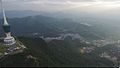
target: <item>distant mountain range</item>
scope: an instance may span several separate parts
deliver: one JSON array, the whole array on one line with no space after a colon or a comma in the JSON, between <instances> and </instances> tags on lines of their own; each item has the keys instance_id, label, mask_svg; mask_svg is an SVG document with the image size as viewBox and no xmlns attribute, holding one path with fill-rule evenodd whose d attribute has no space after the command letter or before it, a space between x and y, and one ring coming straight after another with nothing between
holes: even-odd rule
<instances>
[{"instance_id":1,"label":"distant mountain range","mask_svg":"<svg viewBox=\"0 0 120 68\"><path fill-rule=\"evenodd\" d=\"M46 67L53 66L88 66L86 67L93 66L114 66L114 63L111 61L105 58L101 58L99 53L103 52L103 48L105 51L109 50L103 47L102 49L99 49L99 47L97 52L97 50L93 50L93 52L84 54L81 53L81 48L87 47L94 46L93 44L89 44L85 43L87 41L85 40L89 41L101 39L105 39L104 38L109 36L109 31L103 30L106 28L100 27L96 26L98 25L93 25L89 23L87 23L92 21L88 20L90 21L86 22L82 21L77 22L73 20L59 17L55 18L56 17L54 13L53 17L52 15L48 13L48 15L43 13L44 14L37 14L37 11L34 15L34 12L30 12L24 13L26 12L21 13L21 12L17 14L16 15L15 13L16 17L8 14L11 18L8 17L9 24L10 22L12 35L17 36L18 38L27 48L24 53L14 55L6 57L2 62L0 60L0 65L4 67L11 66L39 66L43 67L48 66ZM3 34L2 24L3 20L1 18L0 20L0 35L3 36L4 32ZM63 39L54 39L48 42L47 43L46 40L48 41L49 38L57 38L61 36L61 35L65 38ZM44 37L44 39L41 38ZM81 42L84 41L86 41L85 42ZM27 14L28 13L30 14ZM76 39L73 39L74 38ZM82 39L83 38L85 39ZM83 40L80 40L81 39Z\"/></svg>"},{"instance_id":2,"label":"distant mountain range","mask_svg":"<svg viewBox=\"0 0 120 68\"><path fill-rule=\"evenodd\" d=\"M70 32L74 32L74 30L77 34L78 32L82 35L84 35L89 34L87 35L88 37L90 33L90 36L94 35L95 37L95 35L100 37L103 36L101 37L109 36L113 35L117 37L114 38L118 38L120 37L119 32L120 34L119 30L120 26L115 24L113 24L113 22L117 23L118 21L115 22L115 21L107 19L97 17L97 15L93 15L88 13L77 10L76 11L74 10L69 9L69 10L57 12L51 13L39 11L33 11L29 10L21 11L6 11L6 16L7 16L12 27L11 27L14 34L18 34L21 35L21 33L25 35L28 34L26 35L34 33L39 33L43 35L47 35L46 34L50 35L53 34L51 35L57 36L56 33L57 31L57 34L61 34L59 32L63 33L63 31L66 31L66 28L70 30ZM23 29L18 31L18 29L21 29L21 27L24 28L26 27L26 29ZM50 33L52 34L46 33L48 31L52 31ZM0 19L2 16L0 12L0 14ZM89 31L86 33L84 32ZM1 20L0 20L1 22L3 21ZM1 29L0 29L1 31L3 30ZM28 30L31 29L31 31ZM21 26L18 26L19 25Z\"/></svg>"},{"instance_id":3,"label":"distant mountain range","mask_svg":"<svg viewBox=\"0 0 120 68\"><path fill-rule=\"evenodd\" d=\"M20 11L14 10L16 11L6 11L6 16L9 18L20 18L30 16L34 16L44 14L48 14L45 12L40 11L36 11L26 10ZM2 12L0 12L0 18L2 18Z\"/></svg>"},{"instance_id":4,"label":"distant mountain range","mask_svg":"<svg viewBox=\"0 0 120 68\"><path fill-rule=\"evenodd\" d=\"M86 38L87 39L99 39L104 37L104 33L103 30L101 34L101 30L96 28L93 27L95 26L90 26L88 23L86 26L86 22L84 25L81 21L81 23L78 23L68 19L62 19L50 17L45 16L41 15L37 15L39 16L31 16L20 18L8 18L8 20L11 26L12 34L18 36L28 36L33 37L33 34L37 33L39 35L37 36L53 37L59 36L60 34L69 33L77 33ZM2 28L1 27L0 30L1 31L2 31L1 35L3 32ZM0 22L3 22L1 18ZM0 23L1 26L3 24L1 23Z\"/></svg>"}]
</instances>

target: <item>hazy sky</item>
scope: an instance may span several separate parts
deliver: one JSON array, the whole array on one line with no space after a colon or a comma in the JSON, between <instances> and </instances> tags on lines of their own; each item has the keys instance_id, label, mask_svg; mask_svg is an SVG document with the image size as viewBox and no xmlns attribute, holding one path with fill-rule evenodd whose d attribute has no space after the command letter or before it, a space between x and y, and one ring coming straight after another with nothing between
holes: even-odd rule
<instances>
[{"instance_id":1,"label":"hazy sky","mask_svg":"<svg viewBox=\"0 0 120 68\"><path fill-rule=\"evenodd\" d=\"M111 8L120 7L120 0L2 0L4 1L4 5L6 10L29 10L44 11L58 11L72 8L79 7L85 7L83 6L94 7L92 6L97 7L103 7L104 9L107 8ZM103 8L98 8L101 9Z\"/></svg>"}]
</instances>

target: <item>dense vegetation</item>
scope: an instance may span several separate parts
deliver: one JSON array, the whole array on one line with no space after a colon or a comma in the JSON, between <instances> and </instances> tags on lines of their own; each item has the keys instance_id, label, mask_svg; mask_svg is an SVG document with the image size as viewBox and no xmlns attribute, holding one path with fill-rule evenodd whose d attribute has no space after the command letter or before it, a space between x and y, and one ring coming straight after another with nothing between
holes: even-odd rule
<instances>
[{"instance_id":1,"label":"dense vegetation","mask_svg":"<svg viewBox=\"0 0 120 68\"><path fill-rule=\"evenodd\" d=\"M87 54L82 54L79 52L79 48L83 46L85 46L88 44L83 44L77 41L73 40L69 38L69 41L68 39L66 40L54 40L48 43L46 43L43 39L37 38L31 38L19 37L20 41L24 42L23 43L27 48L24 53L13 55L7 57L3 60L0 63L1 66L6 66L4 67L11 66L39 66L43 67L50 66L113 66L113 63L110 61L106 59L102 58L101 58L95 53L91 54L93 53ZM27 56L31 56L30 55L34 58L27 58Z\"/></svg>"}]
</instances>

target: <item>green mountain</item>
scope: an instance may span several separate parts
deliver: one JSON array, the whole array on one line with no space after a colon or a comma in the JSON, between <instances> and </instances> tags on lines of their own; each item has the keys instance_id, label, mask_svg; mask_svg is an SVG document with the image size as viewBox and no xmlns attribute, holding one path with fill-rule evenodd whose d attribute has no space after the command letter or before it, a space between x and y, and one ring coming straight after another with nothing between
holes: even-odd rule
<instances>
[{"instance_id":1,"label":"green mountain","mask_svg":"<svg viewBox=\"0 0 120 68\"><path fill-rule=\"evenodd\" d=\"M35 37L33 36L36 32L38 35L36 36L52 37L57 37L61 35L59 34L70 33L77 33L81 35L83 37L89 40L98 39L100 39L104 37L105 35L105 31L103 31L94 26L89 26L85 24L80 24L85 22L80 21L82 22L80 23L78 23L74 21L67 19L63 19L48 17L40 15L36 16L32 16L21 18L9 18L8 20L11 25L12 34L16 36L24 36ZM2 23L0 23L1 27L0 26L0 32L1 30L0 35L4 34L3 33L2 26ZM1 22L3 22L1 18L0 21Z\"/></svg>"},{"instance_id":2,"label":"green mountain","mask_svg":"<svg viewBox=\"0 0 120 68\"><path fill-rule=\"evenodd\" d=\"M81 41L90 40L90 41L94 40L99 39L104 39L102 38L106 36L105 35L104 31L99 28L92 25L86 24L81 21L81 23L78 23L68 19L63 19L48 17L40 15L37 16L32 16L21 18L9 18L8 20L11 26L11 31L14 36L18 36L18 39L28 48L23 52L25 53L22 53L14 55L6 56L2 59L0 61L0 66L4 67L15 66L33 66L37 67L38 66L42 67L59 66L98 66L114 66L114 63L111 61L105 58L101 58L98 53L100 52L96 50L90 53L88 53L82 54L80 49L84 47L95 46ZM77 34L84 38L85 39L79 40L81 39L72 39L71 35L66 37L62 40L63 39L59 40L55 39L51 41L47 42L46 41L46 40L38 37L43 36L48 38L50 37L55 38L61 36L61 34L65 35L66 34ZM3 33L2 29L0 26L0 35L4 34ZM0 18L0 22L3 22L2 18L1 20ZM98 48L98 50L102 51L103 50ZM0 23L0 24L2 27L2 23Z\"/></svg>"},{"instance_id":3,"label":"green mountain","mask_svg":"<svg viewBox=\"0 0 120 68\"><path fill-rule=\"evenodd\" d=\"M6 14L8 18L21 18L29 16L33 16L43 14L48 14L46 13L41 11L37 12L38 11L25 10L23 10L19 11L21 10L17 11L19 10L15 10L13 11L6 11ZM4 17L3 16L1 10L0 13L0 18Z\"/></svg>"},{"instance_id":4,"label":"green mountain","mask_svg":"<svg viewBox=\"0 0 120 68\"><path fill-rule=\"evenodd\" d=\"M31 66L38 67L49 67L54 66L58 67L58 66L62 67L67 66L83 66L87 67L92 66L114 66L114 64L110 61L104 58L100 58L97 54L98 53L89 53L84 54L80 53L79 48L86 46L91 46L85 43L79 42L79 40L73 40L69 37L70 38L66 38L63 40L53 40L49 42L48 43L43 40L44 39L38 38L31 38L23 37L19 37L19 40L28 48L23 52L25 53L22 53L14 55L7 56L5 57L1 60L0 61L0 66L5 67L11 66L14 67L18 66L16 67L23 66L21 67L27 66L27 67Z\"/></svg>"}]
</instances>

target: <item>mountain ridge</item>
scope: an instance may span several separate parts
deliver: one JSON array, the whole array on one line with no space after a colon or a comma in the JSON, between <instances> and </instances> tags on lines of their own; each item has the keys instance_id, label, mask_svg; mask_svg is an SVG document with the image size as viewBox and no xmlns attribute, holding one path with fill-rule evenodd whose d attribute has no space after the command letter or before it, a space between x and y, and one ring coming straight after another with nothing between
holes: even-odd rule
<instances>
[{"instance_id":1,"label":"mountain ridge","mask_svg":"<svg viewBox=\"0 0 120 68\"><path fill-rule=\"evenodd\" d=\"M75 43L77 42L76 41L72 42L69 41L73 41L71 39L64 41L58 40L54 40L48 43L46 43L43 39L39 38L37 38L19 37L19 40L28 48L24 53L13 55L8 57L4 60L1 62L0 63L2 67L12 66L19 67L23 66L24 68L24 66L31 67L29 66L36 67L43 67L60 66L62 67L66 66L64 67L68 66L66 67L73 66L88 66L86 67L93 66L113 66L114 64L110 61L106 59L98 57L98 56L93 53L94 54L80 54L78 51L78 53L75 51L79 46L81 47L84 45L76 45L76 44L74 46L78 46L76 47L74 47L76 49L74 51L73 47L72 48L70 47L74 45L72 44ZM70 45L68 45L69 43ZM87 45L86 43L85 45ZM90 62L87 62L88 61Z\"/></svg>"}]
</instances>

